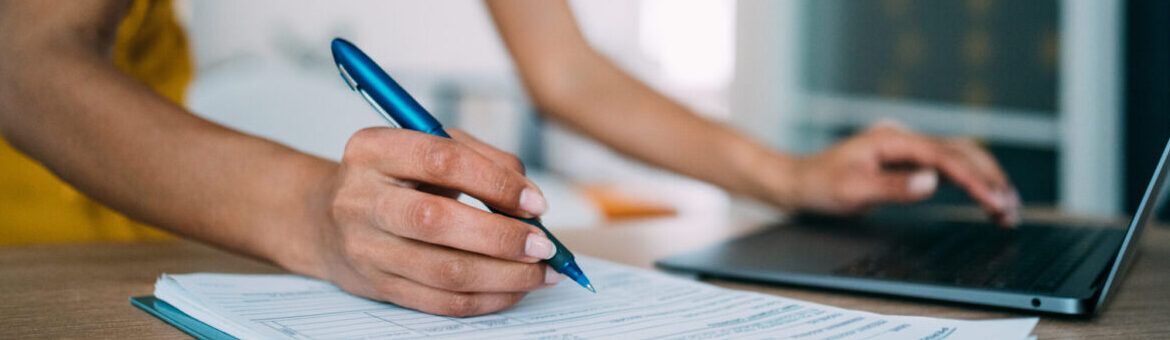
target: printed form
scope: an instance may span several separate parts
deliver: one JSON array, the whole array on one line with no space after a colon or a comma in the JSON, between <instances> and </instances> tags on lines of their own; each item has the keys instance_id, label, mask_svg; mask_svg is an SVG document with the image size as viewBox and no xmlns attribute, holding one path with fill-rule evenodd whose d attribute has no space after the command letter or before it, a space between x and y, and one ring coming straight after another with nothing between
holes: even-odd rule
<instances>
[{"instance_id":1,"label":"printed form","mask_svg":"<svg viewBox=\"0 0 1170 340\"><path fill-rule=\"evenodd\" d=\"M1029 336L1038 319L1034 318L972 321L874 314L751 292L737 291L582 256L578 263L589 272L599 292L595 295L569 283L533 292L513 308L494 314L464 318L437 316L353 296L328 283L293 275L165 274L156 282L155 296L192 317L239 338L347 339L362 338L406 339L425 337L452 338L612 338L697 339L722 338L868 339L1023 339Z\"/></svg>"}]
</instances>

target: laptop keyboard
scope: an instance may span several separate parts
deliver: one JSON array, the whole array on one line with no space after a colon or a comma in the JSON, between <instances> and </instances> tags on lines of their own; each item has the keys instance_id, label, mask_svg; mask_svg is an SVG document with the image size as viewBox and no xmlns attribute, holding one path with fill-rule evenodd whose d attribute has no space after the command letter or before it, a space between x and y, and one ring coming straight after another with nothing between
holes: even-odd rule
<instances>
[{"instance_id":1,"label":"laptop keyboard","mask_svg":"<svg viewBox=\"0 0 1170 340\"><path fill-rule=\"evenodd\" d=\"M962 227L957 225L952 232L921 235L907 235L900 238L884 251L879 251L835 271L837 275L934 284L1041 292L1054 292L1063 281L1104 237L1105 233L1102 229L1076 228L1030 225L1014 230L988 230L986 225Z\"/></svg>"}]
</instances>

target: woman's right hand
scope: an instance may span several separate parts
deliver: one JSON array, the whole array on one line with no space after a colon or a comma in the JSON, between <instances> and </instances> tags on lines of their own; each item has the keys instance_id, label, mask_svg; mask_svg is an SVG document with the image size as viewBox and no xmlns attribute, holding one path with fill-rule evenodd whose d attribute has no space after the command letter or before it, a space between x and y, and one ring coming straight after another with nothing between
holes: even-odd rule
<instances>
[{"instance_id":1,"label":"woman's right hand","mask_svg":"<svg viewBox=\"0 0 1170 340\"><path fill-rule=\"evenodd\" d=\"M552 257L556 249L540 229L511 218L488 212L457 202L458 194L464 193L508 214L523 217L539 216L547 208L542 193L523 173L523 167L516 157L482 143L459 131L452 131L453 140L401 129L371 128L356 132L348 142L336 177L331 199L331 225L323 226L316 244L320 257L315 274L332 282L351 293L430 313L454 316L478 315L502 310L518 302L526 293L558 282L563 277L538 261Z\"/></svg>"},{"instance_id":2,"label":"woman's right hand","mask_svg":"<svg viewBox=\"0 0 1170 340\"><path fill-rule=\"evenodd\" d=\"M848 214L863 212L874 206L885 203L910 203L927 199L934 194L941 175L951 180L968 193L985 211L993 221L1003 226L1013 226L1019 222L1020 199L1013 184L991 154L972 140L961 138L940 138L918 134L894 122L882 122L817 154L797 160L794 166L789 166L791 188L785 191L792 206L800 209L827 213ZM884 169L888 165L910 166L911 171L891 171Z\"/></svg>"}]
</instances>

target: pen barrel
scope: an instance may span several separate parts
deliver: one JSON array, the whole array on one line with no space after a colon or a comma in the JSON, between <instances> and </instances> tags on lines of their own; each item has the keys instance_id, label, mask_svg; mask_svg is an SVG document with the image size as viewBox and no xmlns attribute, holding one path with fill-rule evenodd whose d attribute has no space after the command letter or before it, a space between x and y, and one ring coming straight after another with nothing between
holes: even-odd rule
<instances>
[{"instance_id":1,"label":"pen barrel","mask_svg":"<svg viewBox=\"0 0 1170 340\"><path fill-rule=\"evenodd\" d=\"M394 124L402 128L447 137L440 123L399 84L383 69L368 56L353 44L341 38L335 38L331 44L331 48L335 62L338 66L342 76L353 89L360 92Z\"/></svg>"},{"instance_id":2,"label":"pen barrel","mask_svg":"<svg viewBox=\"0 0 1170 340\"><path fill-rule=\"evenodd\" d=\"M453 139L442 127L441 125L437 125L429 131L424 131L425 133L433 135L450 139Z\"/></svg>"}]
</instances>

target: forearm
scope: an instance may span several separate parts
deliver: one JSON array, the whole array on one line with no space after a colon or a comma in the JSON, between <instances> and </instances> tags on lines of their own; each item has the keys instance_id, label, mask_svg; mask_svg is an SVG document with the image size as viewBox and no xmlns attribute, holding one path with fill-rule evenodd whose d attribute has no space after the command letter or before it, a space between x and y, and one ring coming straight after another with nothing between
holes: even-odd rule
<instances>
[{"instance_id":1,"label":"forearm","mask_svg":"<svg viewBox=\"0 0 1170 340\"><path fill-rule=\"evenodd\" d=\"M623 153L651 164L715 184L734 192L769 201L787 207L792 205L774 193L786 191L792 178L784 172L793 163L789 156L773 151L719 123L707 120L657 92L621 70L590 47L578 29L567 3L563 1L488 0L487 5L533 99L543 112Z\"/></svg>"},{"instance_id":2,"label":"forearm","mask_svg":"<svg viewBox=\"0 0 1170 340\"><path fill-rule=\"evenodd\" d=\"M86 40L48 39L39 41L23 41L3 49L3 61L0 65L0 131L11 144L39 161L63 179L95 199L138 220L241 253L276 261L288 266L308 260L295 258L290 248L304 248L294 240L312 239L299 234L312 233L312 224L328 221L321 192L335 165L264 140L234 132L194 116L116 70L102 51Z\"/></svg>"},{"instance_id":3,"label":"forearm","mask_svg":"<svg viewBox=\"0 0 1170 340\"><path fill-rule=\"evenodd\" d=\"M788 166L789 158L735 131L723 124L704 118L652 89L619 69L605 58L590 51L578 55L579 60L570 62L561 69L568 71L557 76L572 84L553 86L534 85L531 92L543 110L555 118L623 153L651 164L718 185L730 191L762 199L771 199L775 188L784 186L784 175L773 170Z\"/></svg>"}]
</instances>

